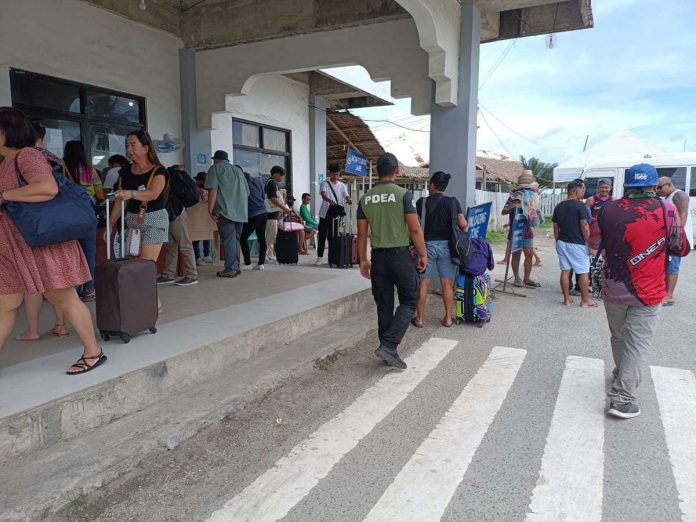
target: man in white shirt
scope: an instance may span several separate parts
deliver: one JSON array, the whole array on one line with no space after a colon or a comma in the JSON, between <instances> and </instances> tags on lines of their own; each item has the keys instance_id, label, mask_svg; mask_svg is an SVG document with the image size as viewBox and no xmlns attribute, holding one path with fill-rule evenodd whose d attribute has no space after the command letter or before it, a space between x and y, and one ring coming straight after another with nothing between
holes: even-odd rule
<instances>
[{"instance_id":1,"label":"man in white shirt","mask_svg":"<svg viewBox=\"0 0 696 522\"><path fill-rule=\"evenodd\" d=\"M328 166L328 180L323 182L320 188L320 194L323 201L319 213L320 220L318 230L317 258L316 264L321 265L323 261L323 255L327 239L331 239L336 232L335 227L335 220L345 215L344 205L352 203L347 186L339 180L340 170L340 166L335 163Z\"/></svg>"}]
</instances>

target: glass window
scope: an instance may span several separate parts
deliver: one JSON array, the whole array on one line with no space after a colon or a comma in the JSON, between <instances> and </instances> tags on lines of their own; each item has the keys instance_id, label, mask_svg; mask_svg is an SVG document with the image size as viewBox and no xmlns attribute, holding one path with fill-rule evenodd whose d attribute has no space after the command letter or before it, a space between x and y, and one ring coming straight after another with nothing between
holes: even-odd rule
<instances>
[{"instance_id":1,"label":"glass window","mask_svg":"<svg viewBox=\"0 0 696 522\"><path fill-rule=\"evenodd\" d=\"M91 142L89 150L91 163L99 172L108 166L108 159L111 155L118 154L125 155L125 142L128 130L115 129L108 126L96 125L90 125Z\"/></svg>"},{"instance_id":2,"label":"glass window","mask_svg":"<svg viewBox=\"0 0 696 522\"><path fill-rule=\"evenodd\" d=\"M46 134L44 140L44 145L47 149L58 157L62 157L65 143L72 140L81 140L81 128L79 123L74 121L47 118L43 120L46 130Z\"/></svg>"},{"instance_id":3,"label":"glass window","mask_svg":"<svg viewBox=\"0 0 696 522\"><path fill-rule=\"evenodd\" d=\"M690 188L689 193L690 197L696 197L696 167L692 167L691 169Z\"/></svg>"},{"instance_id":4,"label":"glass window","mask_svg":"<svg viewBox=\"0 0 696 522\"><path fill-rule=\"evenodd\" d=\"M86 97L86 113L89 118L122 121L128 123L141 123L140 104L137 99L107 93L88 90Z\"/></svg>"},{"instance_id":5,"label":"glass window","mask_svg":"<svg viewBox=\"0 0 696 522\"><path fill-rule=\"evenodd\" d=\"M263 149L269 150L286 152L288 151L287 144L287 132L264 128L263 131Z\"/></svg>"},{"instance_id":6,"label":"glass window","mask_svg":"<svg viewBox=\"0 0 696 522\"><path fill-rule=\"evenodd\" d=\"M584 179L586 189L584 198L589 198L594 196L597 192L597 188L600 177L593 178L589 177ZM612 189L609 193L613 195L613 178L609 178L612 180ZM607 176L602 176L603 179Z\"/></svg>"},{"instance_id":7,"label":"glass window","mask_svg":"<svg viewBox=\"0 0 696 522\"><path fill-rule=\"evenodd\" d=\"M657 168L658 174L660 177L667 176L671 178L675 188L685 191L686 189L686 174L687 170L686 167L671 167L667 168Z\"/></svg>"},{"instance_id":8,"label":"glass window","mask_svg":"<svg viewBox=\"0 0 696 522\"><path fill-rule=\"evenodd\" d=\"M255 125L234 121L233 124L233 143L236 145L242 145L250 147L259 148L261 147L260 138L260 127Z\"/></svg>"},{"instance_id":9,"label":"glass window","mask_svg":"<svg viewBox=\"0 0 696 522\"><path fill-rule=\"evenodd\" d=\"M13 71L12 80L12 89L13 103L57 110L64 112L80 113L82 109L80 97L80 89L76 86L52 80L46 77L25 73L21 71Z\"/></svg>"}]
</instances>

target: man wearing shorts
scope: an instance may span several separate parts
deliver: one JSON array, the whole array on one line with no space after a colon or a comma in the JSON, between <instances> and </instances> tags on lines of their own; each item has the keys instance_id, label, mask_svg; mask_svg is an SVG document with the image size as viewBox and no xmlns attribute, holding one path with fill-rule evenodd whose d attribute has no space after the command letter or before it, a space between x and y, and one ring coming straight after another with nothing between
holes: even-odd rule
<instances>
[{"instance_id":1,"label":"man wearing shorts","mask_svg":"<svg viewBox=\"0 0 696 522\"><path fill-rule=\"evenodd\" d=\"M570 294L570 271L574 271L578 275L581 297L580 307L595 307L599 305L589 298L589 281L590 261L587 243L590 234L587 207L582 201L586 187L581 180L574 180L568 184L568 198L555 207L552 219L556 244L556 248L559 258L561 272L560 283L564 299L563 304L569 306L574 302Z\"/></svg>"}]
</instances>

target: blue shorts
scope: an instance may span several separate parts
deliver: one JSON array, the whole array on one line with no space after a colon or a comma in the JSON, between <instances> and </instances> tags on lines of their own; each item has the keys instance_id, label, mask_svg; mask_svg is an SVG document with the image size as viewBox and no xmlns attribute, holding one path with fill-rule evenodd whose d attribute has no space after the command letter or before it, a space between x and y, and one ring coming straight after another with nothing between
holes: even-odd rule
<instances>
[{"instance_id":1,"label":"blue shorts","mask_svg":"<svg viewBox=\"0 0 696 522\"><path fill-rule=\"evenodd\" d=\"M304 228L304 232L307 234L311 232L316 230L316 228L305 225Z\"/></svg>"},{"instance_id":2,"label":"blue shorts","mask_svg":"<svg viewBox=\"0 0 696 522\"><path fill-rule=\"evenodd\" d=\"M669 260L667 268L667 275L678 275L682 258L675 256L669 256Z\"/></svg>"},{"instance_id":3,"label":"blue shorts","mask_svg":"<svg viewBox=\"0 0 696 522\"><path fill-rule=\"evenodd\" d=\"M559 256L560 268L562 271L573 270L577 275L588 274L590 270L590 259L587 245L564 242L560 240L556 242L556 250Z\"/></svg>"},{"instance_id":4,"label":"blue shorts","mask_svg":"<svg viewBox=\"0 0 696 522\"><path fill-rule=\"evenodd\" d=\"M428 257L428 262L425 271L419 275L423 278L431 278L433 275L434 267L437 266L438 273L440 278L453 279L456 274L456 266L452 263L448 240L436 240L434 241L426 241L426 249Z\"/></svg>"}]
</instances>

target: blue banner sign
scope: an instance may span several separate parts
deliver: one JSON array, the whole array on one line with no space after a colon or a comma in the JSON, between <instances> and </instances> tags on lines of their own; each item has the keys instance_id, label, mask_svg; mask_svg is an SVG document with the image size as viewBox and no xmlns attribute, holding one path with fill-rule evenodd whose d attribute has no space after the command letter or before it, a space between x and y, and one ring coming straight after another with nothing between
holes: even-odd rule
<instances>
[{"instance_id":1,"label":"blue banner sign","mask_svg":"<svg viewBox=\"0 0 696 522\"><path fill-rule=\"evenodd\" d=\"M347 151L346 163L345 172L351 174L364 177L367 173L368 162L365 156L349 148Z\"/></svg>"},{"instance_id":2,"label":"blue banner sign","mask_svg":"<svg viewBox=\"0 0 696 522\"><path fill-rule=\"evenodd\" d=\"M478 238L485 239L487 234L487 228L489 223L492 204L491 202L468 208L466 217L468 225L468 234L470 238Z\"/></svg>"},{"instance_id":3,"label":"blue banner sign","mask_svg":"<svg viewBox=\"0 0 696 522\"><path fill-rule=\"evenodd\" d=\"M524 243L524 231L526 220L523 215L523 212L521 208L516 208L513 221L511 226L512 230L511 238L510 251L512 253L523 249Z\"/></svg>"}]
</instances>

